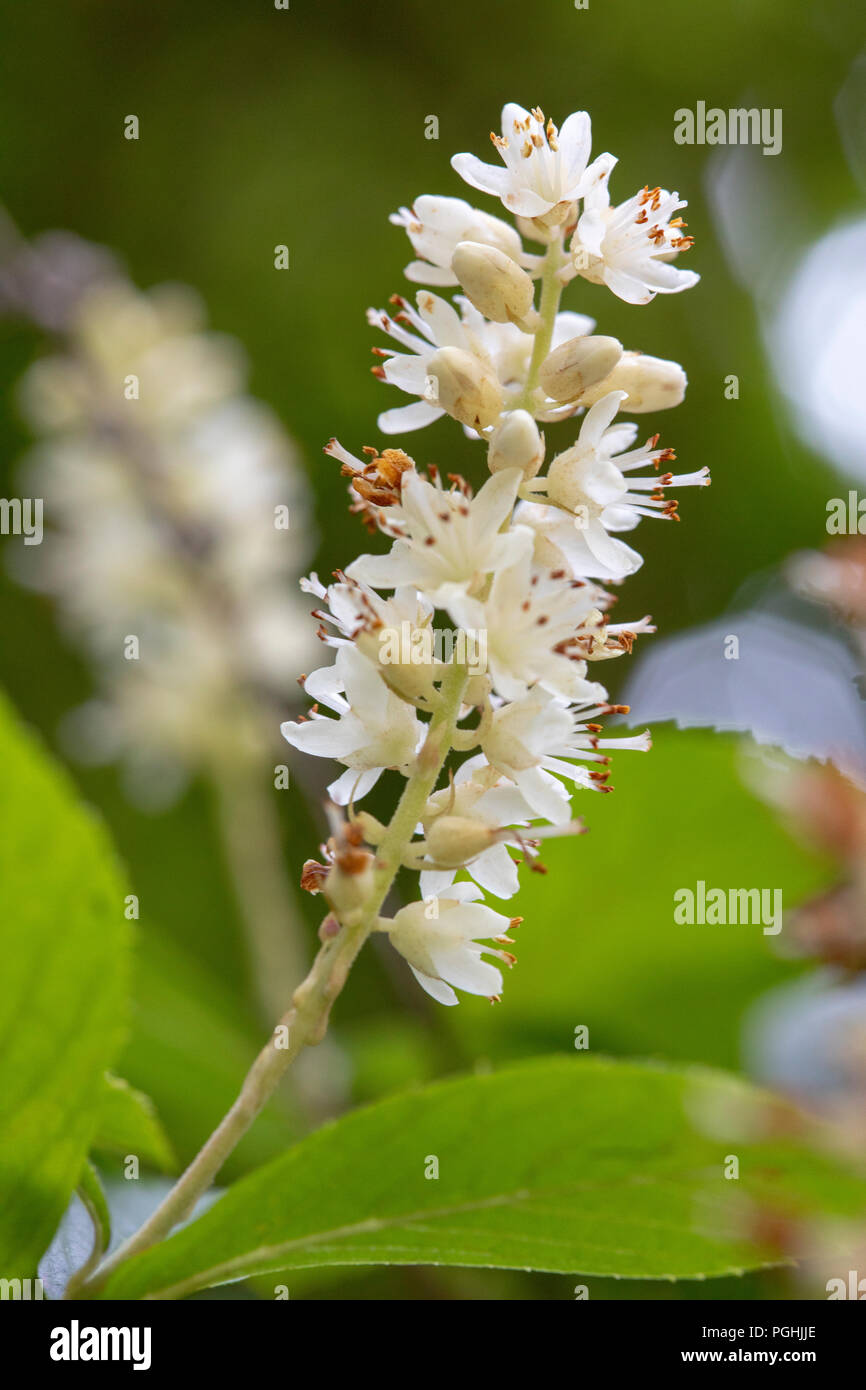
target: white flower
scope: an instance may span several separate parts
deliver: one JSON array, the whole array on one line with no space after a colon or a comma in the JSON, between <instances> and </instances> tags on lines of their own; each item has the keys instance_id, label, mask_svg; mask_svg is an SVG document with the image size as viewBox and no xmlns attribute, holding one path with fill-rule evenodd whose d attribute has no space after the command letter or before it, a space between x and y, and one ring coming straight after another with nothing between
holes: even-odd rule
<instances>
[{"instance_id":1,"label":"white flower","mask_svg":"<svg viewBox=\"0 0 866 1390\"><path fill-rule=\"evenodd\" d=\"M634 442L638 428L633 422L612 424L625 393L612 390L592 407L584 417L577 442L553 460L545 477L532 479L524 484L525 496L538 496L572 514L593 556L615 575L633 572L633 551L611 538L607 532L634 529L642 516L677 517L677 502L664 498L664 489L674 486L708 485L710 472L706 467L692 474L674 476L669 473L627 478L623 475L645 465L657 465L674 457L672 449L654 449L658 435L637 449L621 452Z\"/></svg>"},{"instance_id":2,"label":"white flower","mask_svg":"<svg viewBox=\"0 0 866 1390\"><path fill-rule=\"evenodd\" d=\"M428 862L431 858L441 866L427 869L421 862L420 891L425 898L445 893L452 883L458 868L464 868L481 888L503 900L512 897L519 889L518 864L509 854L507 845L519 850L526 856L535 856L537 832L534 828L521 835L515 827L526 826L536 813L513 782L501 776L480 757L465 761L455 774L453 785L433 794L428 801L423 818Z\"/></svg>"},{"instance_id":3,"label":"white flower","mask_svg":"<svg viewBox=\"0 0 866 1390\"><path fill-rule=\"evenodd\" d=\"M398 588L391 598L382 597L367 585L345 575L336 583L325 588L315 572L299 582L303 591L314 595L328 605L328 611L314 610L312 615L337 628L341 636L335 636L322 629L318 635L328 645L339 647L363 639L364 634L374 634L383 628L399 630L403 622L409 621L413 628L428 626L434 610L433 604L413 587Z\"/></svg>"},{"instance_id":4,"label":"white flower","mask_svg":"<svg viewBox=\"0 0 866 1390\"><path fill-rule=\"evenodd\" d=\"M412 469L402 476L402 500L399 508L389 508L389 514L396 512L405 531L387 555L362 555L347 568L347 576L378 588L397 588L410 584L422 590L437 606L457 589L469 590L485 576L511 564L531 545L531 534L521 528L500 529L512 510L522 473L515 468L492 475L471 501L457 486L445 491L438 479L435 485L424 480Z\"/></svg>"},{"instance_id":5,"label":"white flower","mask_svg":"<svg viewBox=\"0 0 866 1390\"><path fill-rule=\"evenodd\" d=\"M309 578L301 580L301 588L323 600L329 608L313 610L313 615L322 621L318 636L328 645L338 647L353 644L376 666L382 679L397 694L424 708L432 703L434 682L442 676L445 664L435 656L432 622L434 610L432 602L412 586L399 587L391 598L383 598L368 586L346 576L326 589L313 573ZM334 635L325 624L336 628L341 635Z\"/></svg>"},{"instance_id":6,"label":"white flower","mask_svg":"<svg viewBox=\"0 0 866 1390\"><path fill-rule=\"evenodd\" d=\"M460 1002L452 986L473 994L498 999L503 984L501 972L481 957L492 954L511 966L515 959L510 953L480 942L490 940L511 944L506 934L512 920L473 900L482 895L474 884L460 883L448 889L448 896L432 903L416 902L401 909L392 920L381 920L380 929L388 931L392 943L407 961L413 973L426 992L443 1005L454 1005Z\"/></svg>"},{"instance_id":7,"label":"white flower","mask_svg":"<svg viewBox=\"0 0 866 1390\"><path fill-rule=\"evenodd\" d=\"M441 286L455 286L459 281L450 267L458 242L467 241L494 247L520 264L523 253L521 239L516 230L502 220L475 208L460 198L424 195L416 199L411 209L403 207L389 217L392 224L404 227L419 259L406 266L404 273L409 280L416 283Z\"/></svg>"},{"instance_id":8,"label":"white flower","mask_svg":"<svg viewBox=\"0 0 866 1390\"><path fill-rule=\"evenodd\" d=\"M322 703L339 716L335 720L313 710L309 719L281 724L281 732L289 743L310 755L332 758L345 764L348 770L328 788L330 796L340 806L358 800L369 792L387 767L409 773L425 730L412 707L389 691L380 678L375 666L352 645L339 647L334 665L311 673L304 682L305 691L318 703Z\"/></svg>"},{"instance_id":9,"label":"white flower","mask_svg":"<svg viewBox=\"0 0 866 1390\"><path fill-rule=\"evenodd\" d=\"M669 262L693 244L693 238L683 234L684 220L672 215L687 205L678 195L659 188L646 188L615 208L611 208L608 184L609 175L617 161L612 155L601 155L592 166L590 183L584 195L583 208L571 246L575 270L594 283L604 283L620 298L631 304L646 304L658 293L676 293L693 286L700 278L696 273L678 269Z\"/></svg>"},{"instance_id":10,"label":"white flower","mask_svg":"<svg viewBox=\"0 0 866 1390\"><path fill-rule=\"evenodd\" d=\"M433 395L430 367L431 359L440 348L455 347L472 354L497 379L502 394L504 410L508 410L524 389L535 339L512 323L489 323L464 296L454 296L460 312L443 299L425 291L417 295L417 311L401 296L393 296L400 311L393 318L382 310L368 309L367 318L372 327L379 328L408 351L374 348L375 353L386 360L374 372L387 382L420 399L415 403L380 413L377 423L382 432L389 435L421 428L441 417L446 412ZM553 349L568 339L593 332L594 320L577 313L565 310L557 315L552 340ZM560 415L564 408L552 400L549 407ZM537 418L545 418L542 405Z\"/></svg>"},{"instance_id":11,"label":"white flower","mask_svg":"<svg viewBox=\"0 0 866 1390\"><path fill-rule=\"evenodd\" d=\"M528 546L514 564L497 572L484 601L458 594L447 605L451 618L466 631L485 632L488 670L495 692L506 699L521 699L536 682L552 693L582 703L596 702L606 696L601 686L586 681L586 655L604 639L603 618L594 601L600 596L594 586L572 580L565 572L533 571L531 550Z\"/></svg>"},{"instance_id":12,"label":"white flower","mask_svg":"<svg viewBox=\"0 0 866 1390\"><path fill-rule=\"evenodd\" d=\"M488 165L470 153L456 154L451 161L455 170L471 186L500 198L505 207L517 215L529 218L543 216L563 204L563 212L584 193L591 143L591 122L587 112L572 112L559 131L537 107L530 112L515 103L507 103L502 112L502 136L490 135L504 163L504 168Z\"/></svg>"},{"instance_id":13,"label":"white flower","mask_svg":"<svg viewBox=\"0 0 866 1390\"><path fill-rule=\"evenodd\" d=\"M611 540L612 549L605 547L609 563L602 561L589 546L585 530L576 528L573 517L556 507L529 502L521 502L514 513L517 524L531 528L534 534L534 559L537 566L554 571L563 569L575 579L584 578L618 581L640 568L644 557L620 540Z\"/></svg>"},{"instance_id":14,"label":"white flower","mask_svg":"<svg viewBox=\"0 0 866 1390\"><path fill-rule=\"evenodd\" d=\"M573 758L606 765L608 760L599 750L607 747L646 750L651 746L648 732L633 738L606 740L597 738L597 730L581 721L606 712L606 706L580 710L570 709L560 700L541 689L534 689L524 698L495 709L489 730L482 739L482 750L489 763L516 784L535 813L560 826L570 819L569 797L559 778L565 778L587 789L605 790L606 771L591 772L564 759Z\"/></svg>"}]
</instances>

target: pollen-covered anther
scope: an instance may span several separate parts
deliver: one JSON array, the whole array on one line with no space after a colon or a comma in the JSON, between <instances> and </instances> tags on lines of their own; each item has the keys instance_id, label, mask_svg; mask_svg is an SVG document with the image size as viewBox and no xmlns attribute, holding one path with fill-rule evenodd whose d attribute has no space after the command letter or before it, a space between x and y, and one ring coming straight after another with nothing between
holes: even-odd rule
<instances>
[{"instance_id":1,"label":"pollen-covered anther","mask_svg":"<svg viewBox=\"0 0 866 1390\"><path fill-rule=\"evenodd\" d=\"M473 495L473 490L471 485L461 474L455 473L448 473L446 476L452 487L463 494L466 498L471 499ZM467 512L461 509L461 514L466 516ZM430 466L432 472L434 465Z\"/></svg>"},{"instance_id":2,"label":"pollen-covered anther","mask_svg":"<svg viewBox=\"0 0 866 1390\"><path fill-rule=\"evenodd\" d=\"M324 882L327 877L329 870L328 866L312 859L307 859L303 865L300 880L300 886L302 890L315 895L321 892Z\"/></svg>"}]
</instances>

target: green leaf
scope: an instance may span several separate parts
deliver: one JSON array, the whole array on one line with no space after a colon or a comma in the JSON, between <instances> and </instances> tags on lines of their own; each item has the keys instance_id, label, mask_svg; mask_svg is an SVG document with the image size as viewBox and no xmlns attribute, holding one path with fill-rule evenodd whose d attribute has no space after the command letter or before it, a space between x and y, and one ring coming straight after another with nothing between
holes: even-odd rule
<instances>
[{"instance_id":1,"label":"green leaf","mask_svg":"<svg viewBox=\"0 0 866 1390\"><path fill-rule=\"evenodd\" d=\"M740 764L741 740L703 732L681 732L665 727L654 731L651 752L613 754L614 795L577 794L572 807L590 829L584 837L543 843L541 859L549 870L545 876L523 871L521 891L512 906L525 920L516 933L518 964L506 975L503 1005L492 1011L485 1002L462 997L461 1006L447 1011L446 1024L467 1047L469 1058L491 1058L496 1066L531 1053L574 1049L575 1027L587 1025L591 1051L630 1056L648 1056L733 1069L740 1064L740 1025L745 1008L763 991L792 977L804 967L778 958L786 935L765 936L760 925L681 925L674 921L674 892L703 880L709 887L781 889L785 913L829 881L828 866L789 837L775 813L743 786Z\"/></svg>"},{"instance_id":2,"label":"green leaf","mask_svg":"<svg viewBox=\"0 0 866 1390\"><path fill-rule=\"evenodd\" d=\"M772 1262L772 1255L742 1239L739 1206L729 1212L728 1200L767 1200L789 1212L861 1212L866 1204L866 1187L816 1155L788 1146L744 1143L742 1133L707 1138L689 1119L696 1105L733 1125L734 1101L755 1098L754 1090L722 1074L680 1072L604 1059L558 1058L438 1084L357 1111L303 1141L289 1153L238 1183L198 1221L118 1269L102 1291L105 1298L171 1298L254 1274L311 1266L385 1264L492 1266L638 1278L699 1278L735 1273ZM725 1157L734 1151L740 1158L740 1182L724 1178ZM433 1157L438 1161L438 1179L427 1178Z\"/></svg>"},{"instance_id":3,"label":"green leaf","mask_svg":"<svg viewBox=\"0 0 866 1390\"><path fill-rule=\"evenodd\" d=\"M92 1164L88 1160L83 1167L77 1187L77 1192L88 1213L93 1227L94 1239L93 1250L100 1254L108 1249L111 1241L111 1219L108 1205L99 1176Z\"/></svg>"},{"instance_id":4,"label":"green leaf","mask_svg":"<svg viewBox=\"0 0 866 1390\"><path fill-rule=\"evenodd\" d=\"M125 1157L132 1154L143 1164L167 1173L176 1169L176 1160L152 1102L147 1095L110 1073L105 1073L97 1130L92 1143L92 1149L101 1154Z\"/></svg>"},{"instance_id":5,"label":"green leaf","mask_svg":"<svg viewBox=\"0 0 866 1390\"><path fill-rule=\"evenodd\" d=\"M17 721L6 700L0 700L0 765L4 770L0 795L0 877L6 894L0 929L3 982L0 1003L0 1268L8 1276L29 1277L48 1243L79 1178L96 1122L103 1074L121 1045L124 1024L130 927L124 918L125 889L107 834L91 812L79 804L69 780Z\"/></svg>"}]
</instances>

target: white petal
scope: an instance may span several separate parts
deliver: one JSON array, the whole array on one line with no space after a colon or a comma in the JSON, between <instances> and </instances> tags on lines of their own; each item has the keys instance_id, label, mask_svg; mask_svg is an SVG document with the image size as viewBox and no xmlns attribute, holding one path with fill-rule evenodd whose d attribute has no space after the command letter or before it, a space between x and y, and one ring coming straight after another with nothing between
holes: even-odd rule
<instances>
[{"instance_id":1,"label":"white petal","mask_svg":"<svg viewBox=\"0 0 866 1390\"><path fill-rule=\"evenodd\" d=\"M568 823L570 817L570 800L558 780L536 767L520 771L514 773L514 779L527 801L538 815L557 825Z\"/></svg>"},{"instance_id":2,"label":"white petal","mask_svg":"<svg viewBox=\"0 0 866 1390\"><path fill-rule=\"evenodd\" d=\"M438 897L443 895L446 890L450 891L457 870L423 870L420 875L419 885L422 898Z\"/></svg>"},{"instance_id":3,"label":"white petal","mask_svg":"<svg viewBox=\"0 0 866 1390\"><path fill-rule=\"evenodd\" d=\"M386 555L364 554L347 567L346 573L348 577L370 585L375 588L396 588L403 585L414 584L419 571L418 559L408 543L398 539Z\"/></svg>"},{"instance_id":4,"label":"white petal","mask_svg":"<svg viewBox=\"0 0 866 1390\"><path fill-rule=\"evenodd\" d=\"M457 1005L460 1001L453 989L443 981L426 975L410 964L410 969L422 988L438 1002L447 1006Z\"/></svg>"},{"instance_id":5,"label":"white petal","mask_svg":"<svg viewBox=\"0 0 866 1390\"><path fill-rule=\"evenodd\" d=\"M385 362L383 367L385 379L388 384L394 385L408 393L420 396L424 392L427 375L426 359L417 356L401 355L396 355Z\"/></svg>"},{"instance_id":6,"label":"white petal","mask_svg":"<svg viewBox=\"0 0 866 1390\"><path fill-rule=\"evenodd\" d=\"M365 735L362 724L350 714L339 719L315 718L299 723L286 722L281 725L281 733L291 745L312 756L330 757L338 759L348 755L363 745Z\"/></svg>"},{"instance_id":7,"label":"white petal","mask_svg":"<svg viewBox=\"0 0 866 1390\"><path fill-rule=\"evenodd\" d=\"M452 885L447 895L449 899L464 903L472 903L483 897L480 887L476 883L466 880Z\"/></svg>"},{"instance_id":8,"label":"white petal","mask_svg":"<svg viewBox=\"0 0 866 1390\"><path fill-rule=\"evenodd\" d=\"M596 321L588 316L573 311L567 310L558 312L555 320L551 346L554 348L576 337L584 336L592 333L596 325Z\"/></svg>"},{"instance_id":9,"label":"white petal","mask_svg":"<svg viewBox=\"0 0 866 1390\"><path fill-rule=\"evenodd\" d=\"M469 871L478 884L484 889L500 899L507 899L513 896L519 889L518 866L508 852L504 844L497 844L484 851L471 863Z\"/></svg>"},{"instance_id":10,"label":"white petal","mask_svg":"<svg viewBox=\"0 0 866 1390\"><path fill-rule=\"evenodd\" d=\"M503 983L501 972L491 964L482 960L479 955L459 947L446 950L431 946L430 951L431 959L442 977L458 988L470 993L485 996L497 995L502 991Z\"/></svg>"},{"instance_id":11,"label":"white petal","mask_svg":"<svg viewBox=\"0 0 866 1390\"><path fill-rule=\"evenodd\" d=\"M592 553L615 577L623 578L637 570L643 562L642 557L628 545L609 536L600 520L592 520L584 530L583 534Z\"/></svg>"},{"instance_id":12,"label":"white petal","mask_svg":"<svg viewBox=\"0 0 866 1390\"><path fill-rule=\"evenodd\" d=\"M314 702L323 704L340 714L348 713L350 704L341 696L342 684L341 673L336 664L328 667L319 668L308 675L304 683L304 691Z\"/></svg>"},{"instance_id":13,"label":"white petal","mask_svg":"<svg viewBox=\"0 0 866 1390\"><path fill-rule=\"evenodd\" d=\"M592 138L590 117L587 112L581 111L570 114L562 125L558 135L559 157L563 173L563 194L575 198L590 155Z\"/></svg>"},{"instance_id":14,"label":"white petal","mask_svg":"<svg viewBox=\"0 0 866 1390\"><path fill-rule=\"evenodd\" d=\"M444 288L456 286L459 282L454 274L449 268L436 266L425 261L417 260L409 263L404 269L404 273L409 282L425 285L433 285Z\"/></svg>"},{"instance_id":15,"label":"white petal","mask_svg":"<svg viewBox=\"0 0 866 1390\"><path fill-rule=\"evenodd\" d=\"M452 166L462 179L476 188L505 200L505 196L512 188L513 176L507 168L486 164L476 156L470 153L458 153L453 156L451 162Z\"/></svg>"},{"instance_id":16,"label":"white petal","mask_svg":"<svg viewBox=\"0 0 866 1390\"><path fill-rule=\"evenodd\" d=\"M379 779L384 769L380 768L368 769L360 772L356 769L349 768L327 788L331 799L338 805L348 805L350 801L356 802L361 800L372 788Z\"/></svg>"},{"instance_id":17,"label":"white petal","mask_svg":"<svg viewBox=\"0 0 866 1390\"><path fill-rule=\"evenodd\" d=\"M602 247L606 226L605 218L600 211L588 210L583 213L578 222L577 235L579 246L594 256L600 256L602 252Z\"/></svg>"},{"instance_id":18,"label":"white petal","mask_svg":"<svg viewBox=\"0 0 866 1390\"><path fill-rule=\"evenodd\" d=\"M581 427L579 437L581 448L592 449L598 448L603 435L617 414L620 404L626 397L628 393L624 391L611 391L594 404L587 413Z\"/></svg>"},{"instance_id":19,"label":"white petal","mask_svg":"<svg viewBox=\"0 0 866 1390\"><path fill-rule=\"evenodd\" d=\"M513 509L518 487L523 477L522 470L516 468L503 470L492 475L484 484L472 504L472 519L482 530L495 532Z\"/></svg>"},{"instance_id":20,"label":"white petal","mask_svg":"<svg viewBox=\"0 0 866 1390\"><path fill-rule=\"evenodd\" d=\"M651 301L654 293L648 289L640 279L612 266L606 266L604 272L604 280L611 291L625 302L636 305L645 304Z\"/></svg>"},{"instance_id":21,"label":"white petal","mask_svg":"<svg viewBox=\"0 0 866 1390\"><path fill-rule=\"evenodd\" d=\"M383 434L393 435L422 428L440 418L445 412L440 408L432 405L425 401L417 401L409 405L392 409L381 413L377 420L378 427Z\"/></svg>"},{"instance_id":22,"label":"white petal","mask_svg":"<svg viewBox=\"0 0 866 1390\"><path fill-rule=\"evenodd\" d=\"M381 727L385 716L386 689L377 668L355 646L347 646L338 653L337 664L340 668L347 699L352 710L367 726Z\"/></svg>"}]
</instances>

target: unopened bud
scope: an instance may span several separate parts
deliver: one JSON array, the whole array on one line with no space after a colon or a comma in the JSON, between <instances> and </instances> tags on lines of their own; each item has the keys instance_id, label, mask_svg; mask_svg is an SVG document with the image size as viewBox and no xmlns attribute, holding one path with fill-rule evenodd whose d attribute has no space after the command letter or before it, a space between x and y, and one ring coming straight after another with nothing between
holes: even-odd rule
<instances>
[{"instance_id":1,"label":"unopened bud","mask_svg":"<svg viewBox=\"0 0 866 1390\"><path fill-rule=\"evenodd\" d=\"M526 410L514 410L505 415L491 437L487 461L491 473L519 467L528 479L538 474L544 458L544 441L532 416Z\"/></svg>"},{"instance_id":2,"label":"unopened bud","mask_svg":"<svg viewBox=\"0 0 866 1390\"><path fill-rule=\"evenodd\" d=\"M615 338L599 335L587 335L570 339L552 351L541 365L539 372L539 382L548 396L559 402L572 402L583 398L588 390L598 382L610 376L623 354L622 346Z\"/></svg>"},{"instance_id":3,"label":"unopened bud","mask_svg":"<svg viewBox=\"0 0 866 1390\"><path fill-rule=\"evenodd\" d=\"M477 819L451 815L441 815L433 821L426 835L427 853L436 864L443 868L459 868L495 843L499 837L498 832Z\"/></svg>"},{"instance_id":4,"label":"unopened bud","mask_svg":"<svg viewBox=\"0 0 866 1390\"><path fill-rule=\"evenodd\" d=\"M434 681L441 676L441 662L436 661L432 648L432 633L417 628L413 629L407 621L405 634L394 629L379 628L372 631L362 629L355 636L355 643L359 650L375 664L386 685L400 698L430 706L435 698ZM429 642L429 653L424 640L426 635Z\"/></svg>"},{"instance_id":5,"label":"unopened bud","mask_svg":"<svg viewBox=\"0 0 866 1390\"><path fill-rule=\"evenodd\" d=\"M469 299L476 309L491 321L499 323L521 323L532 308L534 293L533 280L512 258L497 248L469 241L458 243L452 261L452 269Z\"/></svg>"},{"instance_id":6,"label":"unopened bud","mask_svg":"<svg viewBox=\"0 0 866 1390\"><path fill-rule=\"evenodd\" d=\"M321 890L338 917L344 924L349 917L366 903L374 887L374 856L368 851L361 849L352 849L338 854L328 873Z\"/></svg>"},{"instance_id":7,"label":"unopened bud","mask_svg":"<svg viewBox=\"0 0 866 1390\"><path fill-rule=\"evenodd\" d=\"M490 369L468 351L454 347L444 347L434 353L428 364L429 387L424 396L437 404L459 422L476 430L487 428L496 422L502 407L502 397L498 381Z\"/></svg>"},{"instance_id":8,"label":"unopened bud","mask_svg":"<svg viewBox=\"0 0 866 1390\"><path fill-rule=\"evenodd\" d=\"M627 351L607 378L591 388L587 393L584 404L591 405L612 390L623 390L628 394L619 407L623 412L644 413L677 406L684 400L687 383L686 375L678 363L635 352Z\"/></svg>"}]
</instances>

